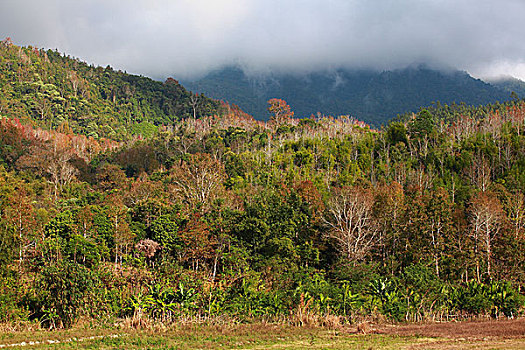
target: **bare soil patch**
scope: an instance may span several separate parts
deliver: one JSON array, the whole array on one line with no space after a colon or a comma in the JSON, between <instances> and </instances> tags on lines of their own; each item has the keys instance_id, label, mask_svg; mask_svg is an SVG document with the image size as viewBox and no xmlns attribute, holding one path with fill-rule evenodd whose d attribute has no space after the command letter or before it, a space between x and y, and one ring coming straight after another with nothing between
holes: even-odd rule
<instances>
[{"instance_id":1,"label":"bare soil patch","mask_svg":"<svg viewBox=\"0 0 525 350\"><path fill-rule=\"evenodd\" d=\"M403 336L413 336L437 338L464 339L472 340L495 339L512 339L525 338L525 317L520 319L479 321L470 321L458 322L436 323L387 326L377 326L374 332L383 334Z\"/></svg>"}]
</instances>

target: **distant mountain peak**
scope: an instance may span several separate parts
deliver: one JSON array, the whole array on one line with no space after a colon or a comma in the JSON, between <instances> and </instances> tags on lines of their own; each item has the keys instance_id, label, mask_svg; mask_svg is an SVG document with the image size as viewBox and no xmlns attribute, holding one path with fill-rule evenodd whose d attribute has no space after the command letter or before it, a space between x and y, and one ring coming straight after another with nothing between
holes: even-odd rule
<instances>
[{"instance_id":1,"label":"distant mountain peak","mask_svg":"<svg viewBox=\"0 0 525 350\"><path fill-rule=\"evenodd\" d=\"M336 116L343 115L350 115L374 125L379 125L400 114L418 110L423 106L427 106L436 101L446 104L464 102L469 105L477 105L508 100L511 94L502 87L486 83L471 76L466 72L448 68L436 69L426 64L419 63L400 69L384 71L341 69L322 70L307 73L266 71L265 74L254 75L245 72L241 66L228 66L210 73L201 79L183 83L193 91L202 92L211 97L234 103L257 119L266 120L269 116L266 101L271 98L281 98L287 101L294 111L296 116L308 117L312 114L320 114Z\"/></svg>"}]
</instances>

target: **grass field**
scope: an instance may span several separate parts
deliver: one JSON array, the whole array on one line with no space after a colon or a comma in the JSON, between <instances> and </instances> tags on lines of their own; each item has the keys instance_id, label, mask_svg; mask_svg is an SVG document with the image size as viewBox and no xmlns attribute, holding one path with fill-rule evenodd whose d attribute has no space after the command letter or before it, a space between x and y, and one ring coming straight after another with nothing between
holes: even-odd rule
<instances>
[{"instance_id":1,"label":"grass field","mask_svg":"<svg viewBox=\"0 0 525 350\"><path fill-rule=\"evenodd\" d=\"M417 325L386 325L369 327L368 334L358 333L355 327L342 327L336 330L329 330L321 328L305 328L271 324L225 325L218 326L198 325L175 326L168 329L144 330L118 329L94 329L79 327L66 331L4 332L0 333L0 348L49 349L367 349L525 349L525 319L494 322L471 322Z\"/></svg>"}]
</instances>

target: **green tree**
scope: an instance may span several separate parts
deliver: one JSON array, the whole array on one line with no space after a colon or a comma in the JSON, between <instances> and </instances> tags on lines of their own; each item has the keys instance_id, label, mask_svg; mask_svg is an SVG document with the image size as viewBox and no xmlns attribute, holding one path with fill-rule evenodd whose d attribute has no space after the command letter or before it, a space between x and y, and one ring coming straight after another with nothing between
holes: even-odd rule
<instances>
[{"instance_id":1,"label":"green tree","mask_svg":"<svg viewBox=\"0 0 525 350\"><path fill-rule=\"evenodd\" d=\"M416 138L422 138L430 135L434 129L434 122L432 114L427 110L423 109L416 115L414 119L411 120L408 126L408 130L411 137Z\"/></svg>"},{"instance_id":2,"label":"green tree","mask_svg":"<svg viewBox=\"0 0 525 350\"><path fill-rule=\"evenodd\" d=\"M155 219L147 229L147 233L150 238L161 245L166 251L170 253L174 253L181 249L182 242L180 238L179 232L181 220L174 217L173 215L166 214L162 215Z\"/></svg>"},{"instance_id":3,"label":"green tree","mask_svg":"<svg viewBox=\"0 0 525 350\"><path fill-rule=\"evenodd\" d=\"M70 328L86 306L85 298L93 288L93 278L92 274L88 269L81 265L63 260L61 260L56 263L46 266L41 271L37 286L41 299L41 311L43 314L41 321L48 324L50 328Z\"/></svg>"}]
</instances>

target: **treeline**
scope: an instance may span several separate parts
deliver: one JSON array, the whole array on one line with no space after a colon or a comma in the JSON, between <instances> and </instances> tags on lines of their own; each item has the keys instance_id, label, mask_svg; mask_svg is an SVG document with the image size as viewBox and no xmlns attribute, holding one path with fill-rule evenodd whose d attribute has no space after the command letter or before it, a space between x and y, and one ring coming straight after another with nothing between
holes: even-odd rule
<instances>
[{"instance_id":1,"label":"treeline","mask_svg":"<svg viewBox=\"0 0 525 350\"><path fill-rule=\"evenodd\" d=\"M65 123L54 133L24 126L14 120L0 120L0 250L0 321L9 322L36 320L49 327L71 326L80 316L93 319L127 317L137 326L148 320L175 321L181 316L227 316L243 320L282 316L297 324L350 321L360 317L384 317L395 320L447 319L480 316L518 316L523 310L522 287L525 281L525 169L524 102L516 99L479 118L475 109L465 109L463 115L449 119L441 118L438 110L424 110L403 121L392 122L380 132L350 118L295 119L284 101L270 100L273 118L266 124L242 117L238 111L219 117L190 118L156 130L152 137L118 144L73 134Z\"/></svg>"},{"instance_id":2,"label":"treeline","mask_svg":"<svg viewBox=\"0 0 525 350\"><path fill-rule=\"evenodd\" d=\"M196 95L186 90L176 80L169 78L163 83L144 77L127 74L121 71L115 71L109 65L105 68L94 66L52 50L44 50L32 47L21 47L14 45L8 37L0 43L0 116L5 116L48 129L54 129L66 121L75 132L96 138L111 138L115 140L127 140L139 135L150 137L159 125L170 125L184 118L220 114L227 107L202 95Z\"/></svg>"}]
</instances>

